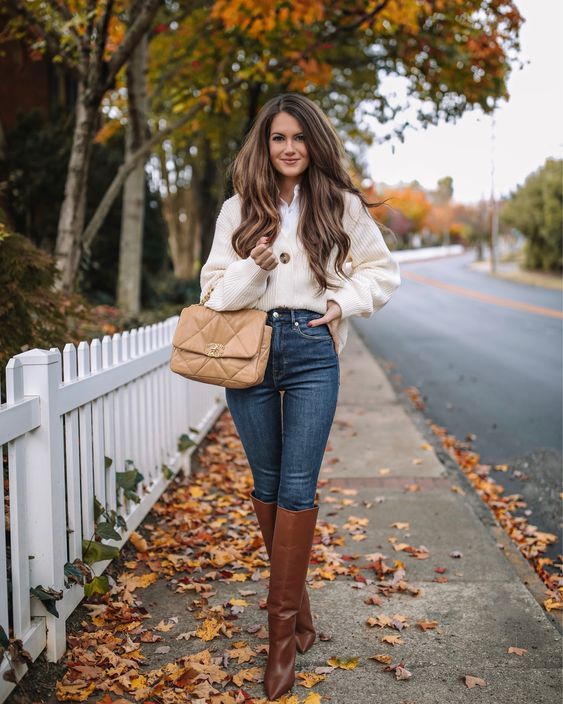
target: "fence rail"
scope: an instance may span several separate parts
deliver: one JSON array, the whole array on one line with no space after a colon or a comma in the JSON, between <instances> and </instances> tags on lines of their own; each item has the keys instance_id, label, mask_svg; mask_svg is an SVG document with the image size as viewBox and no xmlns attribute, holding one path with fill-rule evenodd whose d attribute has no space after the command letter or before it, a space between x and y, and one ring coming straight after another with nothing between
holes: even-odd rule
<instances>
[{"instance_id":1,"label":"fence rail","mask_svg":"<svg viewBox=\"0 0 563 704\"><path fill-rule=\"evenodd\" d=\"M171 341L179 316L175 316L163 322L77 345L67 344L63 351L32 349L10 359L6 371L6 403L0 406L0 436L4 473L2 496L5 508L4 529L0 529L0 623L9 637L19 639L34 660L45 650L48 661L58 661L66 650L66 621L84 596L84 586L65 582L65 565L83 557L82 542L95 534L95 499L108 511L114 510L127 522L119 540L104 540L107 545L121 547L135 530L181 467L189 473L191 453L225 407L224 388L191 382L169 371ZM6 651L0 663L0 701L4 700L16 685L3 679L4 672L13 669L19 681L27 669L25 663L13 663ZM116 473L136 468L143 478L135 486L136 501L126 497L116 481ZM59 616L49 613L30 588L37 587L62 591L62 598L55 601ZM186 433L195 444L185 450L179 450L178 439ZM93 563L93 573L100 576L111 560Z\"/></svg>"}]
</instances>

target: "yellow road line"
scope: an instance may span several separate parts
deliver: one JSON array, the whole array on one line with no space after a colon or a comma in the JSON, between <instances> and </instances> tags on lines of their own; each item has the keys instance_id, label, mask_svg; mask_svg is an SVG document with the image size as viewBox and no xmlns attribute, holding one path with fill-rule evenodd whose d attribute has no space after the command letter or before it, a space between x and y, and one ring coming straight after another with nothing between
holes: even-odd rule
<instances>
[{"instance_id":1,"label":"yellow road line","mask_svg":"<svg viewBox=\"0 0 563 704\"><path fill-rule=\"evenodd\" d=\"M473 298L493 304L527 312L559 319L563 319L563 313L554 309L520 302L483 293L463 287L447 283L410 271L402 270L401 276L423 284L425 284L439 288L471 298Z\"/></svg>"}]
</instances>

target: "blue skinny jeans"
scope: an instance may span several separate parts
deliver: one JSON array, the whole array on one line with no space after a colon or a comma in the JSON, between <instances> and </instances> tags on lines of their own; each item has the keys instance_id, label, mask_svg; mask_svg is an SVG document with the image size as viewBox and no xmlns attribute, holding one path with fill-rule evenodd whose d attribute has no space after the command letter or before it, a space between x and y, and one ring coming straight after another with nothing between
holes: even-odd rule
<instances>
[{"instance_id":1,"label":"blue skinny jeans","mask_svg":"<svg viewBox=\"0 0 563 704\"><path fill-rule=\"evenodd\" d=\"M273 328L270 352L264 379L260 384L240 389L226 388L226 401L252 471L255 497L264 502L277 501L278 505L289 510L312 508L315 504L317 481L335 413L340 382L340 366L334 343L327 324L307 328L308 320L323 317L320 313L309 310L278 307L268 311L266 323Z\"/></svg>"}]
</instances>

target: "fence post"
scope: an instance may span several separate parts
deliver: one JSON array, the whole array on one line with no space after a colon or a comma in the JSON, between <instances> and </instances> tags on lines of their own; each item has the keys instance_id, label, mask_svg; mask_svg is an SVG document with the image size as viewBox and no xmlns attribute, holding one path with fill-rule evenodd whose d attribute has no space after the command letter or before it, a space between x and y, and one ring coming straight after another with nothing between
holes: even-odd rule
<instances>
[{"instance_id":1,"label":"fence post","mask_svg":"<svg viewBox=\"0 0 563 704\"><path fill-rule=\"evenodd\" d=\"M58 409L58 392L61 381L61 353L57 350L33 349L16 355L22 366L23 378L23 392L25 396L38 396L40 400L40 426L28 434L24 446L24 466L26 470L26 517L25 522L29 555L30 585L35 588L39 585L64 591L64 566L67 560L63 420ZM59 618L49 613L37 599L32 599L31 612L33 616L45 618L47 631L47 659L54 663L64 655L66 648L66 635L64 606L62 600L55 603L60 614Z\"/></svg>"}]
</instances>

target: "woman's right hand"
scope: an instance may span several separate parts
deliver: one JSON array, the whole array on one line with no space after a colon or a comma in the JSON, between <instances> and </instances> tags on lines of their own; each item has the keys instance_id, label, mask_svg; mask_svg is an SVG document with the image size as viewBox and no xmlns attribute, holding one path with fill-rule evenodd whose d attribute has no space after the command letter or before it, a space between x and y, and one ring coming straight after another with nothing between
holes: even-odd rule
<instances>
[{"instance_id":1,"label":"woman's right hand","mask_svg":"<svg viewBox=\"0 0 563 704\"><path fill-rule=\"evenodd\" d=\"M265 236L259 239L255 247L251 250L250 255L259 266L264 269L269 271L274 269L278 264L278 260L271 247L269 244L269 237Z\"/></svg>"}]
</instances>

